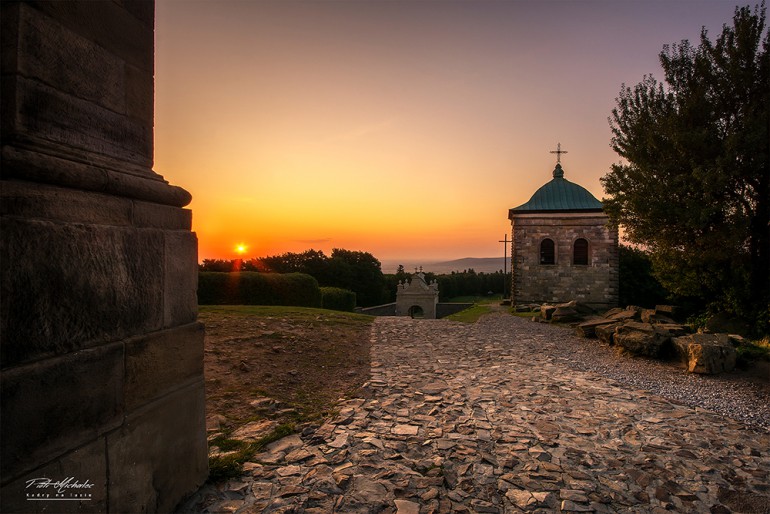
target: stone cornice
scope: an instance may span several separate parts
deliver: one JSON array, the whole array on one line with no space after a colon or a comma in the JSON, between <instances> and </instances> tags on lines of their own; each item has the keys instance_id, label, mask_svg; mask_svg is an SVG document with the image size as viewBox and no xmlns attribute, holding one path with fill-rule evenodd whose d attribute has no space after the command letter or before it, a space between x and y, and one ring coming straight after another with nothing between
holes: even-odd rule
<instances>
[{"instance_id":1,"label":"stone cornice","mask_svg":"<svg viewBox=\"0 0 770 514\"><path fill-rule=\"evenodd\" d=\"M99 156L67 155L55 147L43 148L36 144L28 148L21 144L4 144L2 148L2 178L22 180L109 194L171 206L182 207L190 203L192 198L189 192L180 187L171 185L160 176L150 169L124 163L114 163L108 158Z\"/></svg>"}]
</instances>

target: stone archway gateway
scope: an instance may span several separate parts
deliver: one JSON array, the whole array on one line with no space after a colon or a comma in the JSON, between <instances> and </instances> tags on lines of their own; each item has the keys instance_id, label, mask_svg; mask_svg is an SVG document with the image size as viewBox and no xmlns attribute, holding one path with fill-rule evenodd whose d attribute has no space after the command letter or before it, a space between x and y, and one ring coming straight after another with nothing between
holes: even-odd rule
<instances>
[{"instance_id":1,"label":"stone archway gateway","mask_svg":"<svg viewBox=\"0 0 770 514\"><path fill-rule=\"evenodd\" d=\"M424 273L421 272L413 274L409 282L402 282L398 284L397 289L395 312L395 316L402 316L421 317L427 319L436 319L436 315L438 300L438 284L434 280L430 285L426 282Z\"/></svg>"},{"instance_id":2,"label":"stone archway gateway","mask_svg":"<svg viewBox=\"0 0 770 514\"><path fill-rule=\"evenodd\" d=\"M171 512L182 497L196 490L207 476L203 358L203 326L197 322L197 240L191 229L190 194L153 171L154 1L121 2L0 2L2 38L2 216L0 222L1 276L0 280L2 413L0 512ZM45 481L67 483L62 487L45 486Z\"/></svg>"}]
</instances>

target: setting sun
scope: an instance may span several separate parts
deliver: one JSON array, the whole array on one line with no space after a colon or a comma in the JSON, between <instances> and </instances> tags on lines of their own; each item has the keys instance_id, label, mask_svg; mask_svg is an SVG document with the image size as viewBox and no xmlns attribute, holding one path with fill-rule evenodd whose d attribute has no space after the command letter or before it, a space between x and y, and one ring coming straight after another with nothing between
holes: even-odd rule
<instances>
[{"instance_id":1,"label":"setting sun","mask_svg":"<svg viewBox=\"0 0 770 514\"><path fill-rule=\"evenodd\" d=\"M235 246L235 252L240 255L244 255L247 251L248 250L248 246L242 243L240 243Z\"/></svg>"}]
</instances>

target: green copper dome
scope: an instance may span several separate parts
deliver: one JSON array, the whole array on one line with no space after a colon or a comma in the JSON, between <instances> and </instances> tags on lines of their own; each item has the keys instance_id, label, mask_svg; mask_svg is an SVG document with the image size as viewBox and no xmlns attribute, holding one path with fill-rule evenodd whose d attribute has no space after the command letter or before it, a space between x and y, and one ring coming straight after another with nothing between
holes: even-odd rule
<instances>
[{"instance_id":1,"label":"green copper dome","mask_svg":"<svg viewBox=\"0 0 770 514\"><path fill-rule=\"evenodd\" d=\"M509 213L544 212L586 212L602 210L602 203L584 188L563 178L564 172L560 164L557 164L553 172L553 179L535 192L528 202L510 210Z\"/></svg>"}]
</instances>

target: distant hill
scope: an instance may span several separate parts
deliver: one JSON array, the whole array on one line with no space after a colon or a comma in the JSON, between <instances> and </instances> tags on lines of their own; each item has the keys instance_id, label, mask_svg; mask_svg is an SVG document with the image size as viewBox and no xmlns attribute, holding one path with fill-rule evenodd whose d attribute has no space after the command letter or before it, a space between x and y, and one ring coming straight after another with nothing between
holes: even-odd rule
<instances>
[{"instance_id":1,"label":"distant hill","mask_svg":"<svg viewBox=\"0 0 770 514\"><path fill-rule=\"evenodd\" d=\"M477 272L492 273L503 270L503 260L501 257L487 258L474 258L470 257L448 261L432 263L424 266L424 270L438 274L449 273L453 271L460 272L471 268Z\"/></svg>"},{"instance_id":2,"label":"distant hill","mask_svg":"<svg viewBox=\"0 0 770 514\"><path fill-rule=\"evenodd\" d=\"M455 260L436 262L420 262L408 260L382 260L382 268L384 273L395 273L399 264L403 264L406 271L412 273L416 267L422 266L423 271L439 274L448 274L453 271L457 272L461 272L465 270L472 269L477 272L492 273L503 270L503 257L485 258L477 258L469 257ZM509 269L510 265L508 262L507 266Z\"/></svg>"}]
</instances>

